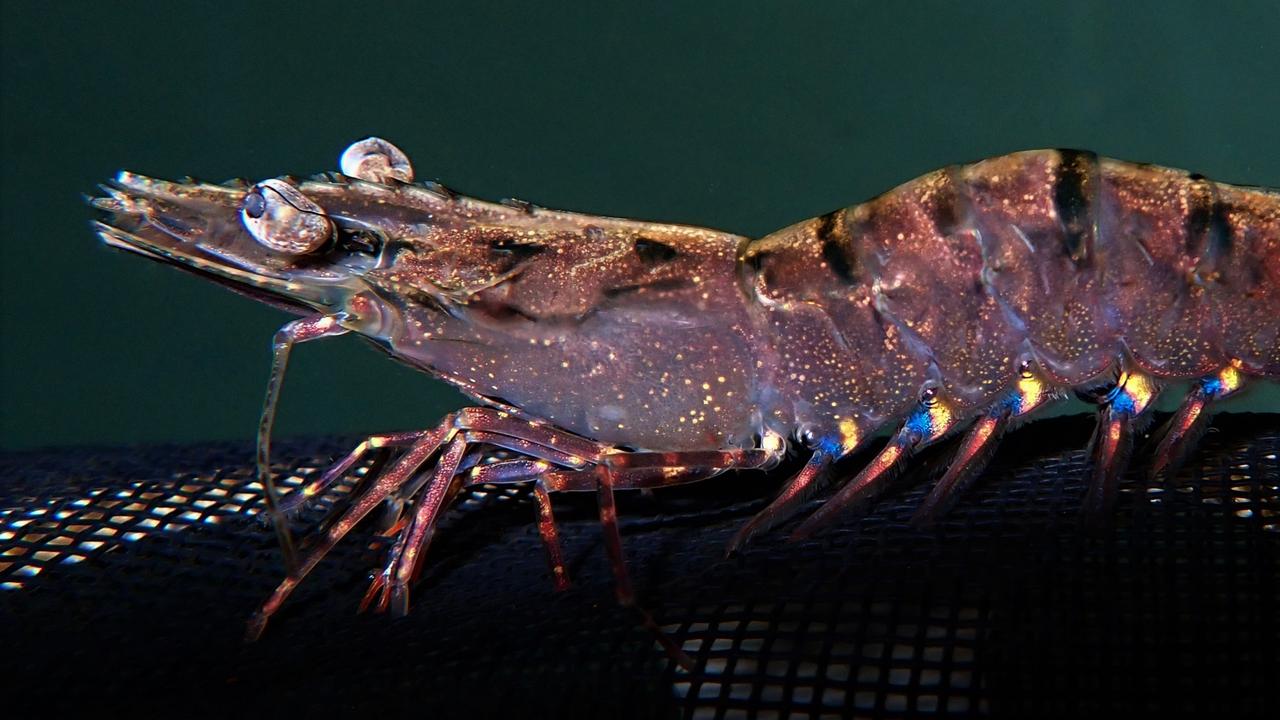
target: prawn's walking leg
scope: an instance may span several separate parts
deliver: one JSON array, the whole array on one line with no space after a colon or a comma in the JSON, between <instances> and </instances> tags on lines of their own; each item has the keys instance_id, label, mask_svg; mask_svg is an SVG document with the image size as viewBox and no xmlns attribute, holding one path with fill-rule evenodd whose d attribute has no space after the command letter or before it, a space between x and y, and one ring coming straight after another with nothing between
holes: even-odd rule
<instances>
[{"instance_id":1,"label":"prawn's walking leg","mask_svg":"<svg viewBox=\"0 0 1280 720\"><path fill-rule=\"evenodd\" d=\"M279 511L284 514L292 513L307 501L322 493L348 472L372 450L380 450L384 448L403 448L409 445L430 431L411 431L407 432L371 435L356 446L341 460L330 466L321 477L309 483L301 489L284 497L279 506Z\"/></svg>"},{"instance_id":2,"label":"prawn's walking leg","mask_svg":"<svg viewBox=\"0 0 1280 720\"><path fill-rule=\"evenodd\" d=\"M446 418L432 434L439 435L439 444L450 443L431 474L424 481L395 489L404 500L417 496L413 518L392 549L386 567L372 582L360 606L365 609L378 597L376 606L380 611L391 607L394 613L401 614L408 608L408 585L417 573L441 512L451 502L460 486L454 481L463 457L470 446L480 444L512 450L537 459L530 464L499 463L492 466L478 466L467 471L487 482L500 482L507 478L528 480L530 472L542 473L555 466L579 469L599 460L606 446L541 424L514 417L503 411L487 408L466 408ZM548 497L546 502L539 501L539 529L551 559L558 586L564 586L566 576Z\"/></svg>"},{"instance_id":3,"label":"prawn's walking leg","mask_svg":"<svg viewBox=\"0 0 1280 720\"><path fill-rule=\"evenodd\" d=\"M1158 392L1155 382L1145 375L1135 372L1122 372L1116 386L1104 399L1098 415L1098 423L1090 447L1092 470L1083 508L1086 524L1096 530L1103 528L1114 502L1120 477L1128 466L1133 444L1133 438Z\"/></svg>"},{"instance_id":4,"label":"prawn's walking leg","mask_svg":"<svg viewBox=\"0 0 1280 720\"><path fill-rule=\"evenodd\" d=\"M532 482L538 513L538 528L557 590L565 590L569 584L549 492L597 491L596 469L558 470L548 459L554 450L528 445L525 450L538 459L515 459L480 465L458 472L455 463L446 456L426 484L426 493L449 477L442 472L451 468L455 473L446 498L433 510L426 510L420 503L411 527L420 527L417 537L411 537L412 529L397 543L384 570L371 584L360 607L365 610L382 591L376 609L385 610L394 603L397 592L407 597L407 583L415 580L422 565L422 558L441 510L449 505L460 490L477 485L499 485ZM653 453L619 453L609 456L623 466L637 465L615 471L612 484L615 489L638 489L662 487L707 478L730 467L754 468L766 465L775 457L767 451L744 450L723 452L681 453L677 457L700 462L717 461L715 466L684 466L676 468L666 464L676 459L673 455ZM519 439L494 433L469 432L459 437L469 443L482 442L510 447ZM399 571L406 548L416 548L416 563L408 575ZM417 488L408 488L404 494L413 495ZM459 458L465 450L459 448L456 452ZM393 584L393 578L403 578Z\"/></svg>"},{"instance_id":5,"label":"prawn's walking leg","mask_svg":"<svg viewBox=\"0 0 1280 720\"><path fill-rule=\"evenodd\" d=\"M538 531L547 554L548 563L557 591L567 590L570 583L560 544L558 529L556 525L550 495L543 476L547 471L547 464L542 461L519 459L475 467L470 471L463 487L475 485L512 483L532 481L534 497L538 513Z\"/></svg>"},{"instance_id":6,"label":"prawn's walking leg","mask_svg":"<svg viewBox=\"0 0 1280 720\"><path fill-rule=\"evenodd\" d=\"M661 487L706 478L730 468L759 468L776 460L776 454L766 450L739 450L671 453L610 452L605 461L588 469L572 469L584 463L577 457L515 436L531 428L546 441L553 442L558 431L506 417L495 411L481 411L466 418L472 426L485 425L489 430L468 430L457 435L425 485L411 524L392 551L386 568L371 584L360 607L367 608L381 592L376 608L398 613L407 608L408 584L415 578L441 510L448 505L459 490L476 485L533 482L538 509L538 527L558 590L569 584L548 492L601 491L600 473L607 467L610 505L614 488L637 489ZM478 466L459 473L460 460L471 444L494 445L523 452L536 460L518 459ZM633 606L633 595L625 567L618 564L622 557L620 540L616 548L609 546L615 573L621 572L618 582L619 602ZM419 484L402 490L407 497L417 494ZM590 453L599 460L605 446L599 446ZM581 438L565 435L567 439L581 442ZM449 491L444 497L432 493L439 492ZM553 469L568 465L570 469Z\"/></svg>"},{"instance_id":7,"label":"prawn's walking leg","mask_svg":"<svg viewBox=\"0 0 1280 720\"><path fill-rule=\"evenodd\" d=\"M622 549L622 544L614 499L612 469L601 465L596 472L598 487L597 494L601 524L615 582L615 595L620 605L633 608L639 613L645 626L671 659L688 671L693 671L696 666L688 656L657 624L649 612L637 604Z\"/></svg>"},{"instance_id":8,"label":"prawn's walking leg","mask_svg":"<svg viewBox=\"0 0 1280 720\"><path fill-rule=\"evenodd\" d=\"M271 616L276 612L298 584L323 558L345 536L382 501L412 477L422 465L434 455L452 429L451 425L445 424L418 439L392 466L372 483L366 492L353 500L352 504L333 525L329 527L315 547L310 550L300 564L288 573L285 578L250 620L247 635L248 639L255 640L260 636Z\"/></svg>"},{"instance_id":9,"label":"prawn's walking leg","mask_svg":"<svg viewBox=\"0 0 1280 720\"><path fill-rule=\"evenodd\" d=\"M408 585L420 565L433 536L439 514L448 504L456 494L455 472L468 444L464 438L455 438L443 454L417 501L413 518L392 554L393 559L390 581L389 601L392 614L398 617L407 614L409 605Z\"/></svg>"},{"instance_id":10,"label":"prawn's walking leg","mask_svg":"<svg viewBox=\"0 0 1280 720\"><path fill-rule=\"evenodd\" d=\"M568 582L548 492L596 490L604 538L615 580L615 591L619 604L636 609L644 625L672 660L690 672L695 664L656 623L651 614L638 605L624 558L613 490L618 487L630 489L654 488L702 479L731 468L764 468L778 461L781 449L657 453L608 451L606 447L493 410L470 408L443 422L440 430L432 433L436 448L445 441L450 429L470 428L455 434L426 482L404 488L408 473L393 482L410 498L422 488L412 520L392 551L386 569L373 580L360 606L366 608L380 595L377 606L399 615L408 611L408 584L415 579L441 513L464 487L485 484L507 484L534 480L539 513L539 531L548 554L557 589L564 589ZM477 466L461 472L457 470L470 444L494 445L532 455L536 460L518 459ZM290 590L287 581L260 614L263 624ZM592 458L593 468L576 469L584 462L577 456L554 448L569 446ZM572 468L554 470L555 464L569 464ZM387 489L375 498L376 503L392 491ZM403 472L399 463L389 473ZM315 564L308 558L307 570ZM361 501L376 491L372 488Z\"/></svg>"},{"instance_id":11,"label":"prawn's walking leg","mask_svg":"<svg viewBox=\"0 0 1280 720\"><path fill-rule=\"evenodd\" d=\"M377 505L395 494L414 501L414 515L395 546L386 569L373 582L364 599L367 606L381 591L380 608L391 606L399 613L408 608L408 584L413 580L441 513L462 486L487 482L499 483L535 480L539 509L539 529L546 545L558 586L563 586L566 576L549 500L548 491L593 489L600 492L610 554L617 575L619 600L631 606L634 598L622 559L615 512L610 522L613 488L618 480L626 488L659 487L691 477L698 479L732 467L760 468L778 460L778 450L744 450L677 453L625 453L534 421L524 420L505 411L487 408L466 408L445 418L433 431L370 437L308 488L318 492L346 472L372 447L409 445L408 449L382 475L371 479L370 485L326 531L321 540L286 577L251 620L248 637L259 637L267 622L311 569ZM536 459L480 465L462 472L473 475L470 481L459 477L459 465L471 445L488 445L510 450ZM442 447L446 447L432 472L424 479L412 484L415 475ZM552 475L563 475L553 486ZM281 354L287 359L288 341ZM305 339L322 336L311 332Z\"/></svg>"},{"instance_id":12,"label":"prawn's walking leg","mask_svg":"<svg viewBox=\"0 0 1280 720\"><path fill-rule=\"evenodd\" d=\"M595 475L597 483L597 497L600 521L604 532L604 539L615 580L615 593L618 603L625 607L631 607L635 605L634 591L631 583L623 554L614 496L613 479L607 467L597 467Z\"/></svg>"},{"instance_id":13,"label":"prawn's walking leg","mask_svg":"<svg viewBox=\"0 0 1280 720\"><path fill-rule=\"evenodd\" d=\"M281 511L279 494L271 476L270 463L270 439L281 389L293 345L320 338L337 336L349 332L340 322L348 318L344 312L332 315L319 315L302 318L289 322L278 330L273 339L273 351L272 364L257 434L256 468L258 480L264 486L267 508L284 555L287 571L292 574L297 567L297 554L287 522Z\"/></svg>"},{"instance_id":14,"label":"prawn's walking leg","mask_svg":"<svg viewBox=\"0 0 1280 720\"><path fill-rule=\"evenodd\" d=\"M1164 435L1155 452L1149 473L1153 479L1163 474L1168 478L1172 477L1208 427L1209 409L1211 404L1237 392L1244 384L1244 378L1235 366L1228 366L1215 375L1201 379L1165 427Z\"/></svg>"},{"instance_id":15,"label":"prawn's walking leg","mask_svg":"<svg viewBox=\"0 0 1280 720\"><path fill-rule=\"evenodd\" d=\"M570 582L560 543L558 529L556 525L550 496L544 482L540 479L534 482L534 495L538 510L538 530L547 554L549 568L557 591L563 591L568 589Z\"/></svg>"}]
</instances>

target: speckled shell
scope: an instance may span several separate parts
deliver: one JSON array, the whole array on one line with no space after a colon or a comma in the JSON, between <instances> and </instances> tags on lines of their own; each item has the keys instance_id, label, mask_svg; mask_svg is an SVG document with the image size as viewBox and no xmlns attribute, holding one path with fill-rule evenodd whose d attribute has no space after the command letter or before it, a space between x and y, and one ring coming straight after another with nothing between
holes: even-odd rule
<instances>
[{"instance_id":1,"label":"speckled shell","mask_svg":"<svg viewBox=\"0 0 1280 720\"><path fill-rule=\"evenodd\" d=\"M990 403L1015 380L1019 363L1030 358L1058 386L1077 386L1108 371L1123 357L1160 378L1193 378L1236 362L1251 375L1280 375L1280 194L1269 190L1231 186L1178 170L1115 161L1078 151L1040 149L932 172L860 205L797 224L748 245L742 256L774 344L786 358L769 379L777 394L769 413L778 420L833 428L852 415L864 427L906 412L925 382L939 383L954 408L971 411Z\"/></svg>"},{"instance_id":2,"label":"speckled shell","mask_svg":"<svg viewBox=\"0 0 1280 720\"><path fill-rule=\"evenodd\" d=\"M991 407L1031 365L1053 391L1094 382L1123 362L1156 378L1194 378L1231 366L1248 376L1280 376L1280 193L1217 183L1178 170L1113 161L1080 151L1039 149L931 172L865 203L808 220L756 240L709 229L554 211L519 202L490 203L462 196L433 183L379 182L341 176L272 180L325 223L324 241L307 253L278 252L251 237L240 219L248 188L158 181L122 172L113 197L100 200L123 230L104 225L107 241L132 248L140 244L287 305L332 314L395 357L448 381L477 400L499 402L546 423L619 447L667 451L755 447L767 431L850 450L878 429L903 422L926 392L956 424Z\"/></svg>"}]
</instances>

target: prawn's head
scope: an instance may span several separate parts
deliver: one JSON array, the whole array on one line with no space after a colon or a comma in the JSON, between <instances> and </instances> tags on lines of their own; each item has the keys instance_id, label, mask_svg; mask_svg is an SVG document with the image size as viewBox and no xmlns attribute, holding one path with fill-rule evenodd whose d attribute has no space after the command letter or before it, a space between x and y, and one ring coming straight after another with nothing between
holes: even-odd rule
<instances>
[{"instance_id":1,"label":"prawn's head","mask_svg":"<svg viewBox=\"0 0 1280 720\"><path fill-rule=\"evenodd\" d=\"M343 170L354 175L336 173L302 181L287 176L254 183L238 180L218 185L188 179L177 183L123 171L102 187L106 194L89 201L105 215L93 224L105 243L194 272L263 301L302 312L340 310L353 296L368 289L361 277L385 262L387 232L417 221L419 213L387 202L394 185L411 180L411 172L399 151L383 141L371 139L353 145L343 157Z\"/></svg>"},{"instance_id":2,"label":"prawn's head","mask_svg":"<svg viewBox=\"0 0 1280 720\"><path fill-rule=\"evenodd\" d=\"M95 225L105 243L186 269L269 303L299 312L335 314L344 328L361 334L397 358L457 384L476 396L494 396L581 433L622 432L629 412L637 427L665 428L672 436L627 439L668 446L724 440L713 427L685 438L674 413L709 403L708 386L746 398L748 363L737 255L748 239L704 228L636 221L550 210L517 201L491 203L459 195L434 182L415 183L407 157L388 142L374 138L354 143L341 157L341 171L302 180L284 177L253 183L170 182L123 172L105 186L106 194L90 202L105 214ZM620 410L619 398L650 396L681 372L679 388L663 390L661 408ZM741 418L724 421L739 430Z\"/></svg>"}]
</instances>

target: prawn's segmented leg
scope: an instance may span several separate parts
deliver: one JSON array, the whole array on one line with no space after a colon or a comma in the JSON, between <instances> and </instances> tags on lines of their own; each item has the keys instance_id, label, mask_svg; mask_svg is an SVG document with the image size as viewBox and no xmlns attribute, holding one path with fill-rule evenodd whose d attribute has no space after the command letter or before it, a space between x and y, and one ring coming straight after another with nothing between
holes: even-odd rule
<instances>
[{"instance_id":1,"label":"prawn's segmented leg","mask_svg":"<svg viewBox=\"0 0 1280 720\"><path fill-rule=\"evenodd\" d=\"M292 347L296 344L325 337L333 337L349 332L341 323L348 318L346 312L330 315L319 315L302 318L289 322L278 330L273 339L273 351L272 364L257 434L256 470L258 479L264 488L267 507L283 554L287 571L292 574L298 567L296 549L286 520L279 506L280 496L271 476L270 463L270 438L280 394Z\"/></svg>"},{"instance_id":2,"label":"prawn's segmented leg","mask_svg":"<svg viewBox=\"0 0 1280 720\"><path fill-rule=\"evenodd\" d=\"M695 666L692 660L658 625L649 612L637 604L622 548L622 542L614 499L614 470L605 466L597 466L595 475L597 482L597 496L602 530L615 581L615 595L620 605L635 609L641 616L643 625L663 648L667 656L687 671L692 672Z\"/></svg>"},{"instance_id":3,"label":"prawn's segmented leg","mask_svg":"<svg viewBox=\"0 0 1280 720\"><path fill-rule=\"evenodd\" d=\"M765 449L733 449L735 450L658 452L620 452L610 453L605 459L606 464L615 471L650 468L670 471L683 468L754 469L764 468L780 459L780 451Z\"/></svg>"},{"instance_id":4,"label":"prawn's segmented leg","mask_svg":"<svg viewBox=\"0 0 1280 720\"><path fill-rule=\"evenodd\" d=\"M1158 387L1153 379L1140 373L1125 371L1120 376L1115 387L1103 400L1098 416L1098 423L1090 447L1092 467L1083 509L1086 524L1094 531L1105 527L1116 496L1119 480L1128 465L1132 450L1134 435L1158 393Z\"/></svg>"},{"instance_id":5,"label":"prawn's segmented leg","mask_svg":"<svg viewBox=\"0 0 1280 720\"><path fill-rule=\"evenodd\" d=\"M325 532L321 540L286 577L251 620L247 636L256 639L293 590L330 550L380 503L393 496L414 501L414 515L394 547L387 567L372 583L361 606L369 605L380 594L379 607L404 612L408 605L408 588L419 568L441 512L461 488L473 484L535 481L539 508L539 527L559 588L568 582L548 494L552 491L593 490L601 493L602 515L612 514L613 522L606 521L606 540L617 576L619 601L634 608L634 596L622 559L620 537L617 532L616 511L611 511L613 487L644 488L673 484L689 478L701 479L730 468L763 468L779 460L780 448L680 453L626 453L545 425L490 408L466 408L448 416L433 431L385 436L388 442L412 443L388 470L372 480L369 486ZM535 458L476 465L459 471L469 446L486 444ZM330 484L378 442L366 441L317 481L318 486ZM663 635L650 616L642 610L646 626L652 629L674 659L687 665L687 658ZM420 467L447 445L432 472L423 479L413 480Z\"/></svg>"},{"instance_id":6,"label":"prawn's segmented leg","mask_svg":"<svg viewBox=\"0 0 1280 720\"><path fill-rule=\"evenodd\" d=\"M804 467L791 478L787 482L780 494L767 506L753 517L738 530L726 545L724 557L728 557L741 550L755 535L766 531L790 518L816 488L816 481L830 466L836 458L835 454L819 449L812 454Z\"/></svg>"},{"instance_id":7,"label":"prawn's segmented leg","mask_svg":"<svg viewBox=\"0 0 1280 720\"><path fill-rule=\"evenodd\" d=\"M607 551L615 578L615 595L619 604L625 607L632 607L635 603L634 591L629 576L622 550L621 537L617 517L612 474L608 468L601 466L596 468L595 476L597 483L597 498L600 522L604 531L604 539Z\"/></svg>"},{"instance_id":8,"label":"prawn's segmented leg","mask_svg":"<svg viewBox=\"0 0 1280 720\"><path fill-rule=\"evenodd\" d=\"M505 436L513 440L525 441L592 463L598 462L609 448L605 445L558 429L536 420L526 420L512 415L506 411L482 407L468 407L458 411L453 422L459 430L486 431ZM523 452L521 447L512 445L511 449Z\"/></svg>"},{"instance_id":9,"label":"prawn's segmented leg","mask_svg":"<svg viewBox=\"0 0 1280 720\"><path fill-rule=\"evenodd\" d=\"M1245 383L1245 378L1235 366L1229 366L1214 375L1201 379L1166 425L1163 436L1155 452L1149 471L1149 478L1154 479L1162 475L1169 479L1173 476L1207 429L1210 414L1209 409L1212 404L1237 392Z\"/></svg>"},{"instance_id":10,"label":"prawn's segmented leg","mask_svg":"<svg viewBox=\"0 0 1280 720\"><path fill-rule=\"evenodd\" d=\"M927 527L933 523L952 506L957 498L985 468L993 456L1003 434L1017 419L1060 397L1038 373L1032 371L1030 361L1024 361L1020 370L1020 376L1014 387L998 402L977 420L963 439L943 477L938 481L913 515L911 522L918 527Z\"/></svg>"},{"instance_id":11,"label":"prawn's segmented leg","mask_svg":"<svg viewBox=\"0 0 1280 720\"><path fill-rule=\"evenodd\" d=\"M843 510L860 500L873 497L881 491L901 469L914 451L934 442L948 433L956 424L955 416L949 405L937 397L935 393L928 393L895 436L859 474L822 505L793 531L789 540L797 541L809 538L815 531L833 522Z\"/></svg>"},{"instance_id":12,"label":"prawn's segmented leg","mask_svg":"<svg viewBox=\"0 0 1280 720\"><path fill-rule=\"evenodd\" d=\"M300 564L290 571L251 619L246 634L247 640L255 640L260 636L269 620L301 581L332 549L344 537L383 500L414 476L418 469L437 452L448 436L453 433L452 422L447 422L421 437L385 472L373 482L366 492L354 499L351 505L325 533L318 544L310 550Z\"/></svg>"},{"instance_id":13,"label":"prawn's segmented leg","mask_svg":"<svg viewBox=\"0 0 1280 720\"><path fill-rule=\"evenodd\" d=\"M547 462L524 459L518 459L474 467L469 471L463 487L476 485L517 483L533 480L533 491L538 513L538 531L547 554L548 563L557 592L566 590L571 585L561 546L549 492L544 476L548 470Z\"/></svg>"},{"instance_id":14,"label":"prawn's segmented leg","mask_svg":"<svg viewBox=\"0 0 1280 720\"><path fill-rule=\"evenodd\" d=\"M442 509L448 505L460 487L454 481L463 457L470 446L484 444L518 452L536 459L530 466L502 463L471 468L467 472L474 477L463 486L485 482L509 482L530 480L530 469L540 474L554 466L581 468L602 456L605 446L538 423L513 417L504 411L487 408L466 408L445 419L438 430L444 434L440 443L450 443L433 472L425 479L399 490L402 498L417 497L413 518L391 551L386 567L371 583L361 603L363 611L378 597L376 607L381 611L389 608L398 616L408 611L408 586L418 571ZM539 529L553 564L552 571L558 587L563 587L566 575L548 499L544 513L540 500Z\"/></svg>"},{"instance_id":15,"label":"prawn's segmented leg","mask_svg":"<svg viewBox=\"0 0 1280 720\"><path fill-rule=\"evenodd\" d=\"M963 439L955 455L943 476L935 485L913 515L911 522L918 527L926 527L932 524L953 505L959 495L987 465L1009 423L1010 415L1006 412L995 412L985 415L975 422Z\"/></svg>"},{"instance_id":16,"label":"prawn's segmented leg","mask_svg":"<svg viewBox=\"0 0 1280 720\"><path fill-rule=\"evenodd\" d=\"M372 450L407 447L430 431L411 431L407 432L370 435L349 452L344 458L330 466L321 477L309 483L301 489L285 496L278 507L281 514L289 514L296 510L309 500L319 495L344 476Z\"/></svg>"},{"instance_id":17,"label":"prawn's segmented leg","mask_svg":"<svg viewBox=\"0 0 1280 720\"><path fill-rule=\"evenodd\" d=\"M564 559L549 492L540 478L535 481L533 491L538 510L538 531L547 555L548 563L556 590L562 592L568 589L571 583Z\"/></svg>"},{"instance_id":18,"label":"prawn's segmented leg","mask_svg":"<svg viewBox=\"0 0 1280 720\"><path fill-rule=\"evenodd\" d=\"M522 438L480 431L467 431L456 435L425 485L425 496L418 500L414 518L393 551L386 570L374 579L362 603L362 610L381 594L377 607L399 613L407 611L408 585L415 577L440 512L460 489L475 485L534 481L539 513L539 531L548 554L557 589L567 588L568 580L550 502L549 492L596 491L604 537L615 580L615 591L619 604L636 609L644 624L671 659L689 671L694 664L637 602L624 558L613 491L617 488L636 489L656 488L709 477L726 470L767 467L780 459L780 449L661 453L606 451L603 445L593 450L599 461L589 468L557 467L558 451L531 442L520 445ZM518 459L478 465L459 472L458 467L470 444L488 444L532 454L537 460ZM507 422L504 412L485 411L451 423L474 422L485 417L502 420L503 430L517 432L530 425L521 421ZM417 489L404 488L411 497ZM567 456L578 465L579 458Z\"/></svg>"},{"instance_id":19,"label":"prawn's segmented leg","mask_svg":"<svg viewBox=\"0 0 1280 720\"><path fill-rule=\"evenodd\" d=\"M629 607L635 605L634 594L623 557L614 499L614 489L620 487L631 489L655 488L705 478L728 469L751 469L765 467L779 459L779 451L764 449L745 449L721 451L695 451L664 453L634 452L609 454L594 471L602 525L604 529L606 545L615 575L615 590L619 603Z\"/></svg>"},{"instance_id":20,"label":"prawn's segmented leg","mask_svg":"<svg viewBox=\"0 0 1280 720\"><path fill-rule=\"evenodd\" d=\"M646 490L692 482L709 478L730 469L757 469L771 467L781 459L781 445L772 448L698 452L656 453L635 452L610 454L606 462L610 472L611 491L619 489ZM542 520L549 528L542 535L549 553L554 549L557 554L551 560L558 584L563 570L563 562L559 557L554 525L551 519L549 497L542 498L547 492L598 491L597 469L590 470L549 472L539 478L536 488L540 505L546 502L546 510Z\"/></svg>"},{"instance_id":21,"label":"prawn's segmented leg","mask_svg":"<svg viewBox=\"0 0 1280 720\"><path fill-rule=\"evenodd\" d=\"M400 551L394 554L394 570L390 578L389 600L392 615L399 618L407 614L409 605L408 585L416 574L433 536L439 514L456 493L455 473L468 443L463 438L455 438L443 454L417 501L413 518L401 539Z\"/></svg>"},{"instance_id":22,"label":"prawn's segmented leg","mask_svg":"<svg viewBox=\"0 0 1280 720\"><path fill-rule=\"evenodd\" d=\"M561 547L550 496L551 492L596 491L595 470L558 470L546 460L513 459L471 467L459 475L464 478L458 490L479 485L497 485L533 482L533 491L538 513L538 530L545 549L556 589L561 592L569 587L570 582ZM726 467L646 467L618 471L614 474L614 489L650 489L703 479L722 472ZM730 453L728 457L737 461L734 467L751 468L767 464L773 457L763 451L743 451L739 453ZM641 452L627 455L649 455ZM638 460L642 465L648 460Z\"/></svg>"},{"instance_id":23,"label":"prawn's segmented leg","mask_svg":"<svg viewBox=\"0 0 1280 720\"><path fill-rule=\"evenodd\" d=\"M582 456L559 448L570 447L577 452L608 464L611 478L621 478L625 487L656 487L681 481L707 465L711 470L698 474L699 480L729 467L748 468L763 467L776 459L776 454L765 450L742 450L664 453L605 453L605 447L541 425L510 417L507 413L490 409L472 408L459 412L451 424L459 433L426 484L425 495L417 501L416 513L407 531L395 545L385 570L373 580L360 606L364 609L380 596L376 606L380 611L389 607L398 615L408 610L408 586L417 571L445 500L434 501L435 493L452 486L461 459L470 445L491 445L533 457L535 461L520 460L477 466L466 471L471 477L463 481L462 487L478 484L521 482L537 478L536 492L539 509L539 528L558 590L567 587L567 576L548 494L551 485L543 476L554 467L581 469L589 463ZM555 490L599 489L594 476L589 485L562 480ZM419 483L401 490L407 498L418 494ZM603 464L595 464L592 470L580 472L593 476Z\"/></svg>"},{"instance_id":24,"label":"prawn's segmented leg","mask_svg":"<svg viewBox=\"0 0 1280 720\"><path fill-rule=\"evenodd\" d=\"M408 607L408 585L417 571L441 510L447 503L444 495L436 502L434 493L441 493L451 487L460 462L468 447L475 445L489 445L523 454L536 460L530 465L500 463L472 468L473 477L462 485L524 481L531 479L531 472L544 473L554 467L581 469L602 462L608 447L533 421L517 418L504 411L487 408L465 408L445 422L455 434L445 440L454 442L428 480L400 489L403 497L415 497L425 481L427 493L416 502L417 508L407 531L396 544L384 571L373 580L362 603L365 608L379 595L378 609L390 608L399 615ZM773 455L755 449L696 453L609 453L608 458L623 466L659 467L677 463L714 463L739 467L758 467L770 461ZM567 571L564 565L545 482L535 488L539 496L539 530L548 553L557 587L567 586Z\"/></svg>"},{"instance_id":25,"label":"prawn's segmented leg","mask_svg":"<svg viewBox=\"0 0 1280 720\"><path fill-rule=\"evenodd\" d=\"M656 453L609 453L604 463L589 470L547 472L540 480L547 490L561 492L595 490L597 494L602 531L615 579L615 594L620 605L633 608L640 614L643 624L672 660L687 671L692 671L695 667L691 659L657 624L650 613L636 603L634 590L625 562L614 497L614 489L642 489L662 487L703 479L731 469L748 469L768 467L781 460L782 444L772 445L768 448L727 451Z\"/></svg>"},{"instance_id":26,"label":"prawn's segmented leg","mask_svg":"<svg viewBox=\"0 0 1280 720\"><path fill-rule=\"evenodd\" d=\"M461 463L454 463L449 454L461 456L466 448L455 450L451 446L425 484L425 496L419 500L412 521L402 521L388 535L403 531L390 553L383 571L373 578L359 606L361 613L373 606L380 613L390 608L397 617L407 612L408 598L407 585L417 579L422 567L422 560L433 535L439 512L451 505L459 492L468 487L489 484L501 485L534 481L539 517L538 528L551 565L551 571L558 591L568 589L568 579L549 497L539 478L551 467L547 462L524 459L508 460L462 469L454 466L442 502L431 501L443 482L442 471ZM417 559L404 586L398 589L395 580L408 548L413 548ZM419 536L416 542L410 537L416 532Z\"/></svg>"},{"instance_id":27,"label":"prawn's segmented leg","mask_svg":"<svg viewBox=\"0 0 1280 720\"><path fill-rule=\"evenodd\" d=\"M506 431L467 429L462 432L462 438L470 445L485 444L511 451L565 467L580 468L587 465L587 458L561 448L553 438L548 445L514 433L519 433L525 428L518 425L513 428L501 428ZM599 448L592 448L590 457L597 457L602 450Z\"/></svg>"}]
</instances>

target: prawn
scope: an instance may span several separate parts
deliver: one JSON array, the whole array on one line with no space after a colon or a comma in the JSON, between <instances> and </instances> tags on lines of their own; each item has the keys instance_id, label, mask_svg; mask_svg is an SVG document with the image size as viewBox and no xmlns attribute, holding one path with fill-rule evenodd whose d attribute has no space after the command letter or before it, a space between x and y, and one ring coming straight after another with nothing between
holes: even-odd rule
<instances>
[{"instance_id":1,"label":"prawn","mask_svg":"<svg viewBox=\"0 0 1280 720\"><path fill-rule=\"evenodd\" d=\"M1080 150L1034 150L937 170L873 199L754 239L716 230L549 210L523 201L480 202L432 182L418 183L406 154L385 140L369 137L344 151L337 174L224 184L170 182L121 171L92 202L105 216L94 225L103 242L186 270L300 315L275 333L272 367L258 433L257 469L288 565L288 574L253 617L248 634L255 638L306 574L372 510L386 504L400 520L386 566L372 581L363 603L401 615L441 514L466 487L531 483L553 577L559 587L567 583L550 496L553 492L595 492L619 601L633 606L613 494L703 480L729 470L771 470L791 452L808 453L803 466L729 544L729 552L793 516L827 479L834 463L868 447L881 430L892 434L869 463L790 533L807 538L849 508L873 500L919 450L959 434L957 452L915 516L923 524L935 519L983 469L1003 434L1072 392L1098 406L1085 517L1103 519L1158 394L1172 383L1191 382L1157 447L1151 474L1171 474L1194 445L1216 403L1256 382L1280 377L1280 192L1221 183L1178 170L1111 160ZM281 499L270 473L270 439L281 383L294 345L355 332L396 359L454 385L478 404L450 414L430 430L371 435L304 489ZM370 453L396 452L299 558L284 516L341 478Z\"/></svg>"}]
</instances>

